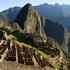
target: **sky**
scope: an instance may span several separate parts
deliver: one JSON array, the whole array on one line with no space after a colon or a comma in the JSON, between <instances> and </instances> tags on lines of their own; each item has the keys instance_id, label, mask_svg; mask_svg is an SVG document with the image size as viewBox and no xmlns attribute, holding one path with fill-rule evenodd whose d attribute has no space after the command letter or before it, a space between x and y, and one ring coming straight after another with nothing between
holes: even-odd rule
<instances>
[{"instance_id":1,"label":"sky","mask_svg":"<svg viewBox=\"0 0 70 70\"><path fill-rule=\"evenodd\" d=\"M33 5L39 5L44 3L53 4L57 3L60 4L65 4L70 5L70 0L1 0L0 3L0 12L11 7L18 6L23 7L25 4L30 3Z\"/></svg>"}]
</instances>

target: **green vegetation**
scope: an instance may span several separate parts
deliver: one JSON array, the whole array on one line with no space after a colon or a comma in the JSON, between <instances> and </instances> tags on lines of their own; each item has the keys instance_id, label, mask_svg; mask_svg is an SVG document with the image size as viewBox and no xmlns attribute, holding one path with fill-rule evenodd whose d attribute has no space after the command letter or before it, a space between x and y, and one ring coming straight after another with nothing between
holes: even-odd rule
<instances>
[{"instance_id":1,"label":"green vegetation","mask_svg":"<svg viewBox=\"0 0 70 70\"><path fill-rule=\"evenodd\" d=\"M39 67L39 65L37 61L33 55L32 59L34 63L34 66Z\"/></svg>"}]
</instances>

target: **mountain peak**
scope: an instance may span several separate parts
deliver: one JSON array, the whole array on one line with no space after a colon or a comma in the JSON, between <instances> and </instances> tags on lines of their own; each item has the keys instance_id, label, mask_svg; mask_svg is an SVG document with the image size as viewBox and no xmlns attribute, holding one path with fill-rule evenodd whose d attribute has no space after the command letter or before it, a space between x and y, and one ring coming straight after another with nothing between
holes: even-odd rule
<instances>
[{"instance_id":1,"label":"mountain peak","mask_svg":"<svg viewBox=\"0 0 70 70\"><path fill-rule=\"evenodd\" d=\"M25 7L31 7L33 6L29 3L24 6Z\"/></svg>"},{"instance_id":2,"label":"mountain peak","mask_svg":"<svg viewBox=\"0 0 70 70\"><path fill-rule=\"evenodd\" d=\"M38 14L33 8L31 4L26 4L20 11L18 15L17 16L17 17L15 21L16 22L19 24L22 29L24 29L24 32L27 34L36 34L46 37L46 35L45 35L43 27L45 22L45 19L39 15Z\"/></svg>"},{"instance_id":3,"label":"mountain peak","mask_svg":"<svg viewBox=\"0 0 70 70\"><path fill-rule=\"evenodd\" d=\"M28 16L30 16L32 13L33 11L34 13L34 10L31 4L29 3L27 4L22 8L21 9L15 20L15 22L19 23L20 27L21 27L23 28L22 23L23 25L26 20ZM21 20L21 21L20 22L20 20ZM29 14L30 14L30 15L29 15Z\"/></svg>"},{"instance_id":4,"label":"mountain peak","mask_svg":"<svg viewBox=\"0 0 70 70\"><path fill-rule=\"evenodd\" d=\"M25 5L22 9L24 9L24 8L29 11L32 10L33 10L33 8L31 4L29 3Z\"/></svg>"}]
</instances>

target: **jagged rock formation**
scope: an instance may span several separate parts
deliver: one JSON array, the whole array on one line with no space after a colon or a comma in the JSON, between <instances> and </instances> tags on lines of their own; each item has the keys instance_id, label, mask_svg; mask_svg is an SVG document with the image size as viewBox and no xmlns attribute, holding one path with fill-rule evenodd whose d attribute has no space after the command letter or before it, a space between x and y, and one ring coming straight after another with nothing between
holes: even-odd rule
<instances>
[{"instance_id":1,"label":"jagged rock formation","mask_svg":"<svg viewBox=\"0 0 70 70\"><path fill-rule=\"evenodd\" d=\"M60 47L62 45L60 45L55 41L47 36L46 35L44 31L45 21L45 19L37 14L35 10L32 8L31 4L28 4L24 6L19 13L17 17L13 23L10 25L16 25L17 27L15 30L11 31L9 29L7 30L8 29L3 29L1 30L2 36L0 39L0 62L7 61L15 61L16 63L20 63L26 65L31 65L41 67L49 66L51 68L48 69L52 68L51 70L59 70L66 69L66 65L65 64L67 60L66 59L65 60L66 56L63 51ZM16 30L19 28L20 29L21 26L22 31L21 29L21 32L20 30ZM7 34L8 31L10 31L10 34ZM17 23L14 23L15 22ZM13 29L13 26L12 27Z\"/></svg>"}]
</instances>

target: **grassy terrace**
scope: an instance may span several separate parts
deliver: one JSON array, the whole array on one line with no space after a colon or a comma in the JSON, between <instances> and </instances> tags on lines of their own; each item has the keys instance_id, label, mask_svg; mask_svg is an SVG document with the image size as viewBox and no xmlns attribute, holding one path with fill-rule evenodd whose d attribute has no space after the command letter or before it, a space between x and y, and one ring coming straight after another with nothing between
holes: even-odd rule
<instances>
[{"instance_id":1,"label":"grassy terrace","mask_svg":"<svg viewBox=\"0 0 70 70\"><path fill-rule=\"evenodd\" d=\"M14 40L16 44L16 43L22 47L25 46L25 47L34 49L35 51L38 52L42 57L44 57L45 59L48 60L49 62L54 67L55 70L59 70L58 65L59 63L61 63L64 58L64 55L61 49L60 48L58 48L60 50L60 57L58 59L52 58L51 56L44 53L43 51L41 51L36 48L28 44L22 42L19 42L16 37L14 37L13 35L7 36L7 39L11 39L11 40ZM35 66L39 66L37 62L35 59L34 56L32 58L33 59L34 63ZM57 62L58 60L59 62ZM57 46L58 47L58 45ZM56 62L57 62L57 63Z\"/></svg>"},{"instance_id":2,"label":"grassy terrace","mask_svg":"<svg viewBox=\"0 0 70 70\"><path fill-rule=\"evenodd\" d=\"M49 61L49 64L50 62L53 67L54 65L55 70L59 70L58 65L63 59L63 54L61 50L60 58L57 60L46 54L42 51L38 50L34 47L33 47L30 45L23 43L20 42L16 40L15 42L20 45L23 46L28 47L26 48L31 48L38 52L42 57L47 58L45 59ZM35 61L35 65L39 65L38 64L34 58L33 56L33 60ZM58 61L59 59L59 63L55 63Z\"/></svg>"}]
</instances>

